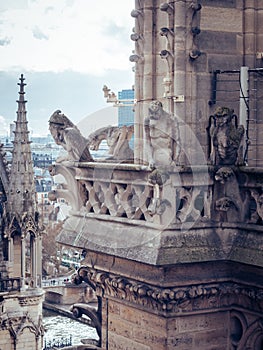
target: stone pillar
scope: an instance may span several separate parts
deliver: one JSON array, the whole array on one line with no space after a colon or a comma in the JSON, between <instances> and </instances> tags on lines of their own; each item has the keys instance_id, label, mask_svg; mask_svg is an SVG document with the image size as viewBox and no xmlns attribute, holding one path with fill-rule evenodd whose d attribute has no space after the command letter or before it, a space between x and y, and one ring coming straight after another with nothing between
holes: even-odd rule
<instances>
[{"instance_id":1,"label":"stone pillar","mask_svg":"<svg viewBox=\"0 0 263 350\"><path fill-rule=\"evenodd\" d=\"M135 18L135 22L134 33L130 36L135 42L135 50L134 55L130 56L130 61L134 62L135 76L135 82L136 86L135 93L135 100L138 102L135 106L134 145L134 155L135 163L142 163L143 159L142 151L143 149L143 125L140 117L143 113L142 105L143 95L143 85L144 63L144 57L143 50L145 41L144 36L144 9L141 5L141 1L137 0L135 2L135 9L131 12L131 16Z\"/></svg>"},{"instance_id":2,"label":"stone pillar","mask_svg":"<svg viewBox=\"0 0 263 350\"><path fill-rule=\"evenodd\" d=\"M22 283L21 284L21 288L22 290L25 289L25 274L26 268L25 263L26 265L26 258L25 260L26 255L25 238L23 237L21 237L21 279Z\"/></svg>"},{"instance_id":3,"label":"stone pillar","mask_svg":"<svg viewBox=\"0 0 263 350\"><path fill-rule=\"evenodd\" d=\"M37 258L36 260L37 254L37 240L34 236L32 239L32 243L31 260L31 277L33 281L33 287L37 287Z\"/></svg>"},{"instance_id":4,"label":"stone pillar","mask_svg":"<svg viewBox=\"0 0 263 350\"><path fill-rule=\"evenodd\" d=\"M42 287L42 237L39 235L36 242L37 243L36 250L37 254L36 259L36 267L37 281L37 285L38 287Z\"/></svg>"},{"instance_id":5,"label":"stone pillar","mask_svg":"<svg viewBox=\"0 0 263 350\"><path fill-rule=\"evenodd\" d=\"M14 255L13 246L13 239L14 238L10 237L8 239L8 259L10 263L14 261L14 258L13 253Z\"/></svg>"}]
</instances>

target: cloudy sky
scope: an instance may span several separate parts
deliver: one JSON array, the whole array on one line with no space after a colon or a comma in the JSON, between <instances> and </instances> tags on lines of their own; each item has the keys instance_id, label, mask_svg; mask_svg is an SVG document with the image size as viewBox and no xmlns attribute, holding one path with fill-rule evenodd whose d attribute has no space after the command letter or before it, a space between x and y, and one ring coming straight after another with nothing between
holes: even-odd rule
<instances>
[{"instance_id":1,"label":"cloudy sky","mask_svg":"<svg viewBox=\"0 0 263 350\"><path fill-rule=\"evenodd\" d=\"M130 38L134 21L130 14L134 6L134 0L36 0L0 0L0 135L7 132L8 126L16 117L18 90L17 83L22 72L25 76L27 85L26 90L27 106L29 125L34 134L47 134L49 116L57 109L61 109L70 119L76 123L88 115L107 106L102 90L104 83L116 93L122 89L130 89L133 83L132 63L128 61L134 46Z\"/></svg>"}]
</instances>

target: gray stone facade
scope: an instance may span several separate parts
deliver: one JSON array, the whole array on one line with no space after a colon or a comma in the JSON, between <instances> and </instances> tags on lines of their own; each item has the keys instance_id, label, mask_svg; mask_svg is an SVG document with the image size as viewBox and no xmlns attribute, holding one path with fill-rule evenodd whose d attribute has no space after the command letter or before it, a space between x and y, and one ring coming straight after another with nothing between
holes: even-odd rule
<instances>
[{"instance_id":1,"label":"gray stone facade","mask_svg":"<svg viewBox=\"0 0 263 350\"><path fill-rule=\"evenodd\" d=\"M68 128L57 131L64 148L68 151L68 157L56 163L51 170L52 175L61 174L66 178L63 188L52 193L51 198L65 197L72 209L58 238L59 243L84 250L85 258L76 278L76 283L87 282L97 294L98 308L95 313L96 320L101 326L101 349L152 350L190 349L197 350L261 350L263 345L262 314L263 309L262 208L262 157L260 140L262 100L260 96L263 43L261 34L263 6L260 1L240 1L183 0L166 2L147 0L135 0L135 8L131 14L136 21L131 38L135 43L135 51L129 59L135 64L135 83L136 113L134 129L135 163L86 161L82 158L71 157L73 140L68 137ZM241 67L246 67L248 85L242 82Z\"/></svg>"}]
</instances>

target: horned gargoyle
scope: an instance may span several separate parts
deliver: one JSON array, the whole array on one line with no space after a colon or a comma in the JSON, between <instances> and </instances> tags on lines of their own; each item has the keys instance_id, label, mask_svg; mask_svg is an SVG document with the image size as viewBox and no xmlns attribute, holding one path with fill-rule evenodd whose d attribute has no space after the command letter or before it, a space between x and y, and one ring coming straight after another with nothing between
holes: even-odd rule
<instances>
[{"instance_id":1,"label":"horned gargoyle","mask_svg":"<svg viewBox=\"0 0 263 350\"><path fill-rule=\"evenodd\" d=\"M214 165L241 165L244 163L243 158L243 143L244 129L243 125L237 125L237 116L235 115L233 110L226 107L218 107L213 115L209 119L209 125L207 129L208 133L209 141L209 161Z\"/></svg>"}]
</instances>

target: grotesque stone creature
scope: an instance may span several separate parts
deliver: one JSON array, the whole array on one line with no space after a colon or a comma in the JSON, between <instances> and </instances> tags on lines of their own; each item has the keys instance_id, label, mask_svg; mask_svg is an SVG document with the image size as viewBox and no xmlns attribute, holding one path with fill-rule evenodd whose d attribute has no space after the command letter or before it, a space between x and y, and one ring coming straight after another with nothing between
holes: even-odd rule
<instances>
[{"instance_id":1,"label":"grotesque stone creature","mask_svg":"<svg viewBox=\"0 0 263 350\"><path fill-rule=\"evenodd\" d=\"M51 116L49 122L49 129L56 143L57 144L62 146L68 153L65 157L59 157L56 162L69 161L94 161L90 154L89 149L87 143L87 139L83 136L81 134L78 128L59 110L56 110Z\"/></svg>"},{"instance_id":2,"label":"grotesque stone creature","mask_svg":"<svg viewBox=\"0 0 263 350\"><path fill-rule=\"evenodd\" d=\"M263 192L258 189L251 189L251 194L254 199L256 203L256 211L262 222L263 218Z\"/></svg>"},{"instance_id":3,"label":"grotesque stone creature","mask_svg":"<svg viewBox=\"0 0 263 350\"><path fill-rule=\"evenodd\" d=\"M243 125L237 126L237 116L233 114L234 111L226 107L220 107L216 109L215 114L210 117L209 124L208 129L207 127L209 138L209 154L209 159L212 165L243 165L243 143L244 129Z\"/></svg>"},{"instance_id":4,"label":"grotesque stone creature","mask_svg":"<svg viewBox=\"0 0 263 350\"><path fill-rule=\"evenodd\" d=\"M246 214L248 210L248 198L241 192L238 179L235 173L231 167L224 166L219 168L215 174L214 194L216 215L218 220L222 221L233 222L241 221L242 222L246 220Z\"/></svg>"},{"instance_id":5,"label":"grotesque stone creature","mask_svg":"<svg viewBox=\"0 0 263 350\"><path fill-rule=\"evenodd\" d=\"M165 111L163 109L162 103L158 101L152 101L149 107L149 116L145 119L144 124L146 140L146 158L148 162L150 167L161 166L167 166L174 165L178 159L179 153L180 151L179 134L178 120Z\"/></svg>"},{"instance_id":6,"label":"grotesque stone creature","mask_svg":"<svg viewBox=\"0 0 263 350\"><path fill-rule=\"evenodd\" d=\"M106 140L109 147L109 154L112 156L107 159L122 161L120 160L129 160L129 161L133 160L134 156L133 150L129 147L129 142L134 132L134 125L128 126L125 125L120 127L114 126L110 126L101 128L89 135L88 140L89 148L93 150L98 150L100 144L102 140Z\"/></svg>"}]
</instances>

